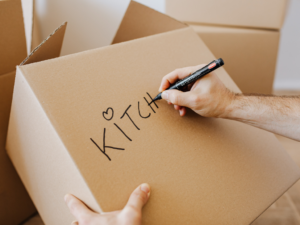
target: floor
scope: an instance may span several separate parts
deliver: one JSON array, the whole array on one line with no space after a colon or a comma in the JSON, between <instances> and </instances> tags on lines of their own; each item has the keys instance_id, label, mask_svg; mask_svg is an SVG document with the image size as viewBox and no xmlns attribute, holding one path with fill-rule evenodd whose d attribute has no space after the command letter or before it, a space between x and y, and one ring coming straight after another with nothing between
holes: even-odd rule
<instances>
[{"instance_id":1,"label":"floor","mask_svg":"<svg viewBox=\"0 0 300 225\"><path fill-rule=\"evenodd\" d=\"M300 181L299 181L292 187L256 220L252 225L300 225ZM298 165L300 168L300 143L281 136L276 136L283 146ZM44 224L38 214L23 224L24 225L44 225ZM276 91L275 94L278 95L300 95L300 91Z\"/></svg>"}]
</instances>

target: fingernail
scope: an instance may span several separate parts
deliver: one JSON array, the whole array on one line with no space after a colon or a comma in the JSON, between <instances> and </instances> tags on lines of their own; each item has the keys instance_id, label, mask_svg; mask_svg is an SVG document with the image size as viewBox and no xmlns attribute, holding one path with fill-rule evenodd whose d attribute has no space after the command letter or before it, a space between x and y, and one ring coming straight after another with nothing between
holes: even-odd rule
<instances>
[{"instance_id":1,"label":"fingernail","mask_svg":"<svg viewBox=\"0 0 300 225\"><path fill-rule=\"evenodd\" d=\"M179 111L180 116L183 116L183 112L184 111L180 110Z\"/></svg>"},{"instance_id":2,"label":"fingernail","mask_svg":"<svg viewBox=\"0 0 300 225\"><path fill-rule=\"evenodd\" d=\"M162 92L162 98L166 100L168 100L168 92L164 92L166 91Z\"/></svg>"},{"instance_id":3,"label":"fingernail","mask_svg":"<svg viewBox=\"0 0 300 225\"><path fill-rule=\"evenodd\" d=\"M147 194L149 197L150 193L150 186L147 184L145 183L141 185L141 190Z\"/></svg>"},{"instance_id":4,"label":"fingernail","mask_svg":"<svg viewBox=\"0 0 300 225\"><path fill-rule=\"evenodd\" d=\"M67 203L69 195L70 194L66 194L64 197L64 201Z\"/></svg>"}]
</instances>

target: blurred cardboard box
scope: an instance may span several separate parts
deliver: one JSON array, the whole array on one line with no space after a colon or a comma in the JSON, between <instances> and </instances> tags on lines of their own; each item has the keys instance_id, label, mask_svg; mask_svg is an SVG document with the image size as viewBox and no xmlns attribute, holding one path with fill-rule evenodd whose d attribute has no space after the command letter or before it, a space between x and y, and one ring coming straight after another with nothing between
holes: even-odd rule
<instances>
[{"instance_id":1,"label":"blurred cardboard box","mask_svg":"<svg viewBox=\"0 0 300 225\"><path fill-rule=\"evenodd\" d=\"M153 187L150 200L143 210L143 224L249 224L300 178L300 170L280 145L274 135L259 129L237 122L227 120L204 118L189 111L186 117L180 118L173 108L162 101L156 103L148 104L155 95L162 76L177 68L208 62L215 58L195 32L184 24L135 2L131 2L114 40L114 45L42 62L18 67L17 72L7 142L8 153L41 215L46 224L70 224L73 219L63 200L65 193L72 193L84 201L89 207L98 212L106 212L123 208L134 188L145 181ZM216 73L229 89L240 91L224 69L220 68ZM57 38L55 34L27 59L29 60L52 48L44 48L53 38Z\"/></svg>"},{"instance_id":2,"label":"blurred cardboard box","mask_svg":"<svg viewBox=\"0 0 300 225\"><path fill-rule=\"evenodd\" d=\"M171 16L182 21L189 22L195 22L203 24L210 24L242 27L259 28L279 30L283 24L288 0L166 0L166 13Z\"/></svg>"},{"instance_id":3,"label":"blurred cardboard box","mask_svg":"<svg viewBox=\"0 0 300 225\"><path fill-rule=\"evenodd\" d=\"M10 109L12 98L15 74L15 67L23 61L27 56L26 41L25 36L21 2L19 1L0 1L0 54L0 180L0 218L1 224L10 224L15 225L19 224L36 212L35 208L20 179L6 153L5 149L5 145ZM26 21L29 28L30 26L30 19ZM25 15L26 8L24 12Z\"/></svg>"},{"instance_id":4,"label":"blurred cardboard box","mask_svg":"<svg viewBox=\"0 0 300 225\"><path fill-rule=\"evenodd\" d=\"M166 0L166 13L178 19L190 23L195 30L214 54L219 57L223 58L225 62L225 68L241 90L245 93L251 93L272 94L273 85L276 67L278 50L280 37L280 29L283 24L288 0L230 0L226 1L220 0Z\"/></svg>"},{"instance_id":5,"label":"blurred cardboard box","mask_svg":"<svg viewBox=\"0 0 300 225\"><path fill-rule=\"evenodd\" d=\"M39 36L36 19L33 18L33 10L34 6L33 1L27 0L23 0L21 5L21 0L16 0L12 1L0 1L0 59L0 180L0 224L17 225L35 213L36 210L31 200L5 151L5 144L12 98L14 83L16 66L18 65L26 58L27 54L39 40Z\"/></svg>"},{"instance_id":6,"label":"blurred cardboard box","mask_svg":"<svg viewBox=\"0 0 300 225\"><path fill-rule=\"evenodd\" d=\"M191 25L192 27L216 57L218 58L222 57L225 62L225 68L231 77L241 90L244 93L253 93L272 94L273 84L275 74L278 50L280 38L280 32L278 31L254 29L230 28L226 27Z\"/></svg>"}]
</instances>

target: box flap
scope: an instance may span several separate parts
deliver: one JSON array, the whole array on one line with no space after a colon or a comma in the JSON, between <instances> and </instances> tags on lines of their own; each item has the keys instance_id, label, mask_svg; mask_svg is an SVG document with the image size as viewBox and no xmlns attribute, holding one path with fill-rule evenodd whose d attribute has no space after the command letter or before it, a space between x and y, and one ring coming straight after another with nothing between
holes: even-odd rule
<instances>
[{"instance_id":1,"label":"box flap","mask_svg":"<svg viewBox=\"0 0 300 225\"><path fill-rule=\"evenodd\" d=\"M16 65L19 65L22 61L27 55L26 50L26 44L24 26L22 13L22 9L21 0L16 0L12 1L0 1L0 62L0 75L8 73L15 70Z\"/></svg>"},{"instance_id":2,"label":"box flap","mask_svg":"<svg viewBox=\"0 0 300 225\"><path fill-rule=\"evenodd\" d=\"M65 22L59 27L51 34L37 47L33 50L30 54L21 64L22 65L28 64L41 61L58 57L60 54L62 45L67 24L67 22Z\"/></svg>"},{"instance_id":3,"label":"box flap","mask_svg":"<svg viewBox=\"0 0 300 225\"><path fill-rule=\"evenodd\" d=\"M158 88L163 76L174 69L212 61L214 57L206 46L191 28L184 28L135 40L42 62L19 67L20 70L68 151L104 212L121 209L127 201L129 195L135 187L144 182L148 182L152 188L151 198L143 210L143 225L164 224L231 224L244 225L249 224L291 186L300 176L299 169L281 146L273 134L236 121L208 118L204 118L190 111L182 119L174 108L162 100L149 106L148 102L158 93ZM215 73L233 89L237 89L224 69L220 68ZM63 201L52 203L63 210L67 210ZM27 139L37 137L26 134ZM45 189L52 188L45 184Z\"/></svg>"},{"instance_id":4,"label":"box flap","mask_svg":"<svg viewBox=\"0 0 300 225\"><path fill-rule=\"evenodd\" d=\"M169 31L186 27L187 25L172 18L166 15L152 9L148 7L134 1L131 1L126 12L118 30L112 44L131 40L152 35Z\"/></svg>"}]
</instances>

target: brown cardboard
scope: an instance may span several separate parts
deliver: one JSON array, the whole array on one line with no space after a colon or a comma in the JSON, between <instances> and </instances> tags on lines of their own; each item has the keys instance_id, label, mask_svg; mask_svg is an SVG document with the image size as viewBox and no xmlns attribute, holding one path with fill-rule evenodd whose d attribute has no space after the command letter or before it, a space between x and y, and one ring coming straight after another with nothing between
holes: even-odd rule
<instances>
[{"instance_id":1,"label":"brown cardboard","mask_svg":"<svg viewBox=\"0 0 300 225\"><path fill-rule=\"evenodd\" d=\"M13 90L15 71L5 75L0 75L0 144L0 176L1 180L0 185L0 216L1 224L17 225L18 224L36 212L35 208L26 191L22 183L4 149L8 124L8 120L9 116Z\"/></svg>"},{"instance_id":2,"label":"brown cardboard","mask_svg":"<svg viewBox=\"0 0 300 225\"><path fill-rule=\"evenodd\" d=\"M22 65L23 65L46 60L58 57L60 54L61 49L67 24L66 22L60 26L51 34L38 46L32 51L26 59L25 58L21 64Z\"/></svg>"},{"instance_id":3,"label":"brown cardboard","mask_svg":"<svg viewBox=\"0 0 300 225\"><path fill-rule=\"evenodd\" d=\"M186 117L180 118L174 108L162 101L157 102L157 107L153 104L151 109L145 100L150 101L149 95L154 97L162 76L174 69L209 62L215 58L192 28L185 27L158 34L72 55L18 67L17 72L7 142L7 151L46 224L70 224L73 219L63 201L63 196L67 193L72 193L80 198L95 211L104 212L121 209L125 204L129 195L136 186L147 181L152 187L151 199L143 210L143 224L249 224L300 178L300 170L280 145L274 135L262 130L234 121L201 117L189 111ZM229 89L240 91L222 67L216 73ZM137 18L125 30L122 23L120 29L127 33L136 30L131 37L135 38L137 34L144 33L133 28L143 19ZM146 10L150 17L158 13L132 1L128 11L133 7L137 10ZM170 19L162 15L160 24ZM112 149L107 146L115 147L120 149ZM126 14L124 20L130 16Z\"/></svg>"},{"instance_id":4,"label":"brown cardboard","mask_svg":"<svg viewBox=\"0 0 300 225\"><path fill-rule=\"evenodd\" d=\"M21 5L20 0L14 1L0 1L1 6L0 8L1 12L0 17L0 47L1 51L0 58L0 75L8 73L15 70L15 66L19 64L27 56L26 49L26 44L24 26L22 14L22 9Z\"/></svg>"},{"instance_id":5,"label":"brown cardboard","mask_svg":"<svg viewBox=\"0 0 300 225\"><path fill-rule=\"evenodd\" d=\"M113 44L123 42L140 38L169 31L186 27L186 25L172 18L158 12L150 9L146 7L141 7L141 5L135 1L131 1L130 6L127 10L125 14L118 30L112 43Z\"/></svg>"},{"instance_id":6,"label":"brown cardboard","mask_svg":"<svg viewBox=\"0 0 300 225\"><path fill-rule=\"evenodd\" d=\"M282 27L286 11L288 0L166 0L166 13L171 16L182 21L189 22L230 26L273 29L278 30Z\"/></svg>"},{"instance_id":7,"label":"brown cardboard","mask_svg":"<svg viewBox=\"0 0 300 225\"><path fill-rule=\"evenodd\" d=\"M19 224L35 213L36 213L36 210L20 179L6 153L5 149L5 145L11 104L15 77L15 67L25 59L26 55L26 44L31 43L31 39L37 41L38 39L38 35L33 39L29 33L37 28L31 28L33 22L32 17L33 1L24 0L22 5L20 0L15 0L13 1L0 1L0 50L0 109L0 180L0 218L1 224L14 225ZM42 60L59 56L58 48L60 48L62 44L62 40L59 41L55 36L56 41L50 40L48 41L47 45L52 44L52 51L48 51L47 54L43 54L41 58L35 58L35 61ZM31 31L27 34L28 43L26 40L24 26ZM22 7L23 5L24 19L23 23ZM59 39L62 39L62 34L60 31ZM5 72L10 70L10 72Z\"/></svg>"},{"instance_id":8,"label":"brown cardboard","mask_svg":"<svg viewBox=\"0 0 300 225\"><path fill-rule=\"evenodd\" d=\"M5 144L12 98L15 75L15 68L26 56L26 43L23 19L22 12L21 1L15 0L17 1L0 1L0 53L0 180L0 218L1 224L17 225L35 213L36 210L19 177L5 151Z\"/></svg>"},{"instance_id":9,"label":"brown cardboard","mask_svg":"<svg viewBox=\"0 0 300 225\"><path fill-rule=\"evenodd\" d=\"M225 62L225 69L241 90L245 93L253 93L272 94L277 58L280 36L280 32L268 30L254 29L231 28L225 27L192 25L190 25L201 38L208 47L217 58L222 57Z\"/></svg>"}]
</instances>

